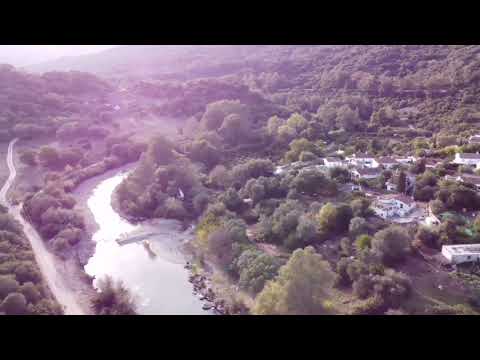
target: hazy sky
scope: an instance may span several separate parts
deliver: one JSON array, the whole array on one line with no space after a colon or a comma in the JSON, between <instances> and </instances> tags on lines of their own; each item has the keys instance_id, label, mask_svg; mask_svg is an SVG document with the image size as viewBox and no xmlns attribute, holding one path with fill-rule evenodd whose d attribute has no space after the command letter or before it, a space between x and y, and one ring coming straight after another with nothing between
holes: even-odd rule
<instances>
[{"instance_id":1,"label":"hazy sky","mask_svg":"<svg viewBox=\"0 0 480 360\"><path fill-rule=\"evenodd\" d=\"M55 59L64 56L72 56L98 52L118 45L0 45L0 63L8 63L17 66L25 66Z\"/></svg>"}]
</instances>

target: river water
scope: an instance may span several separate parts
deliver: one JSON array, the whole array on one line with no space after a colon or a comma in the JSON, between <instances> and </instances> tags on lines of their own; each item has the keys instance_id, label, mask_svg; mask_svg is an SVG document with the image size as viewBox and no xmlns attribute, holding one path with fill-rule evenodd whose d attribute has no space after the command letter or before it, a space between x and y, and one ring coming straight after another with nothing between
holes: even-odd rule
<instances>
[{"instance_id":1,"label":"river water","mask_svg":"<svg viewBox=\"0 0 480 360\"><path fill-rule=\"evenodd\" d=\"M120 217L111 206L111 198L114 190L128 174L125 170L100 182L93 190L87 203L99 227L93 236L93 240L96 244L95 252L85 267L85 271L96 279L109 275L116 280L120 280L127 286L137 299L137 313L142 314L151 314L168 315L173 314L184 315L207 314L202 308L203 303L193 292L193 286L188 281L189 272L184 267L186 257L181 249L184 242L189 240L193 235L192 231L183 231L179 221L163 219L143 222L136 225L132 224ZM128 239L134 238L148 239L153 254L146 249L142 241L120 245L115 241L119 238Z\"/></svg>"}]
</instances>

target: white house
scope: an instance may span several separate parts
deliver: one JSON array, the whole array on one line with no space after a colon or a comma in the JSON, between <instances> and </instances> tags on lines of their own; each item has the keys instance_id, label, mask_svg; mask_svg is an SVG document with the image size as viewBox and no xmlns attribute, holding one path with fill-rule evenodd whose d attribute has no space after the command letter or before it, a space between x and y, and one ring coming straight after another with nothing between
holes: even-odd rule
<instances>
[{"instance_id":1,"label":"white house","mask_svg":"<svg viewBox=\"0 0 480 360\"><path fill-rule=\"evenodd\" d=\"M478 134L474 135L469 138L469 143L472 144L479 144L480 142L480 135Z\"/></svg>"},{"instance_id":2,"label":"white house","mask_svg":"<svg viewBox=\"0 0 480 360\"><path fill-rule=\"evenodd\" d=\"M324 159L324 163L327 168L341 167L345 167L345 163L339 158L337 157L328 157Z\"/></svg>"},{"instance_id":3,"label":"white house","mask_svg":"<svg viewBox=\"0 0 480 360\"><path fill-rule=\"evenodd\" d=\"M457 264L463 263L467 262L480 261L480 244L469 244L465 245L446 245L442 246L442 254L450 263Z\"/></svg>"},{"instance_id":4,"label":"white house","mask_svg":"<svg viewBox=\"0 0 480 360\"><path fill-rule=\"evenodd\" d=\"M391 157L381 157L375 160L381 166L386 169L391 169L399 165L399 162L395 159Z\"/></svg>"},{"instance_id":5,"label":"white house","mask_svg":"<svg viewBox=\"0 0 480 360\"><path fill-rule=\"evenodd\" d=\"M376 199L372 206L373 211L379 216L386 219L396 216L402 217L406 215L412 211L416 206L416 204L414 200L402 194L397 194L393 195L388 195L382 196Z\"/></svg>"},{"instance_id":6,"label":"white house","mask_svg":"<svg viewBox=\"0 0 480 360\"><path fill-rule=\"evenodd\" d=\"M401 157L396 157L395 159L398 163L405 164L410 164L414 163L417 159L416 157L412 156L399 156Z\"/></svg>"},{"instance_id":7,"label":"white house","mask_svg":"<svg viewBox=\"0 0 480 360\"><path fill-rule=\"evenodd\" d=\"M480 154L476 153L456 153L455 158L453 162L454 164L467 165L472 166L476 166L478 167L480 163Z\"/></svg>"},{"instance_id":8,"label":"white house","mask_svg":"<svg viewBox=\"0 0 480 360\"><path fill-rule=\"evenodd\" d=\"M358 169L353 169L351 173L352 173L353 177L357 178L358 179L367 179L365 180L378 178L381 174L381 172L376 168L356 168Z\"/></svg>"},{"instance_id":9,"label":"white house","mask_svg":"<svg viewBox=\"0 0 480 360\"><path fill-rule=\"evenodd\" d=\"M374 156L372 155L362 153L358 153L353 155L349 157L347 157L347 159L352 165L365 167L372 168L377 168L379 165Z\"/></svg>"}]
</instances>

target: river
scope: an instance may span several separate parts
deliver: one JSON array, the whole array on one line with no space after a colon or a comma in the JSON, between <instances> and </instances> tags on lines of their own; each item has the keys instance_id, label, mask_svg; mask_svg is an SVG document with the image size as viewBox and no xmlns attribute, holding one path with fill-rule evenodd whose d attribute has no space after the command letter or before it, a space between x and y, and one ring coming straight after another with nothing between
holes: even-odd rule
<instances>
[{"instance_id":1,"label":"river","mask_svg":"<svg viewBox=\"0 0 480 360\"><path fill-rule=\"evenodd\" d=\"M123 170L108 178L103 180L95 186L88 198L87 204L98 226L97 230L93 235L92 239L96 244L94 255L90 258L84 270L96 279L109 275L116 280L121 280L135 296L137 305L137 313L147 315L153 314L164 315L174 314L185 315L207 314L202 308L203 303L193 292L193 285L188 281L189 271L183 267L187 260L181 245L193 237L192 231L183 231L179 221L162 219L151 221L146 221L136 225L130 223L121 217L113 208L111 204L112 195L115 189L128 174L127 170ZM115 241L119 238L126 239L136 237L148 239L154 255L146 249L142 241L120 245Z\"/></svg>"}]
</instances>

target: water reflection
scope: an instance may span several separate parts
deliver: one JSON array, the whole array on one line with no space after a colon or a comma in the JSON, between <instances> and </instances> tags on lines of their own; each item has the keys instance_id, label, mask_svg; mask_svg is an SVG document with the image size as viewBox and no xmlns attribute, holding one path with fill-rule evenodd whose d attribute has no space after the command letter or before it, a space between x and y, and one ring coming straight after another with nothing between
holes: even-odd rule
<instances>
[{"instance_id":1,"label":"water reflection","mask_svg":"<svg viewBox=\"0 0 480 360\"><path fill-rule=\"evenodd\" d=\"M89 261L85 268L86 272L97 279L107 274L116 279L122 280L137 298L139 314L206 314L202 309L202 302L192 292L192 286L188 281L188 272L184 267L185 259L180 249L181 244L192 236L192 231L182 231L180 222L170 220L156 220L134 225L121 218L113 209L111 205L111 196L114 190L128 174L123 172L105 180L98 184L89 198L88 205L99 227L93 238L96 243L95 254ZM149 241L149 250L142 241L120 245L115 241L119 238L138 237Z\"/></svg>"}]
</instances>

